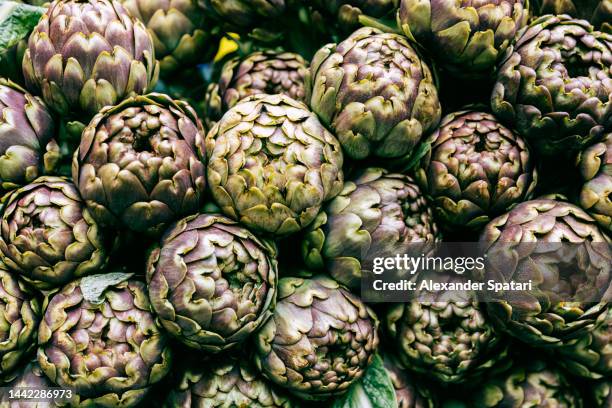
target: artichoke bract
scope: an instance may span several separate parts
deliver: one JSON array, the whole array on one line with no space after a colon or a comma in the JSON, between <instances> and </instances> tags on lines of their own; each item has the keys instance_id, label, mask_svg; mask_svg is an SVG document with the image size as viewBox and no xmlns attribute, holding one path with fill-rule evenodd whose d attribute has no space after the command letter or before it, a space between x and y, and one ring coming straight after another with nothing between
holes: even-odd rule
<instances>
[{"instance_id":1,"label":"artichoke bract","mask_svg":"<svg viewBox=\"0 0 612 408\"><path fill-rule=\"evenodd\" d=\"M368 168L351 181L345 183L343 191L335 198L326 204L315 220L305 231L302 243L302 254L306 265L311 269L328 271L335 280L354 290L361 288L362 272L375 257L392 257L398 254L415 253L428 253L434 243L441 240L433 215L419 188L409 176L391 173L379 168Z\"/></svg>"},{"instance_id":2,"label":"artichoke bract","mask_svg":"<svg viewBox=\"0 0 612 408\"><path fill-rule=\"evenodd\" d=\"M239 29L260 26L263 20L269 20L280 17L285 11L287 6L285 0L198 0L198 3L209 16L214 19L219 20Z\"/></svg>"},{"instance_id":3,"label":"artichoke bract","mask_svg":"<svg viewBox=\"0 0 612 408\"><path fill-rule=\"evenodd\" d=\"M277 289L278 279L275 244L260 239L233 221L221 215L204 214L188 217L171 226L161 239L160 243L152 249L147 262L147 282L151 303L161 323L168 332L190 347L214 353L234 348L243 342L271 316Z\"/></svg>"},{"instance_id":4,"label":"artichoke bract","mask_svg":"<svg viewBox=\"0 0 612 408\"><path fill-rule=\"evenodd\" d=\"M204 144L204 130L194 110L186 102L174 101L164 94L150 94L127 99L115 106L105 108L95 116L83 132L80 145L73 158L72 176L83 198L95 219L104 226L121 227L152 235L161 234L167 224L180 218L197 212L203 202L205 185Z\"/></svg>"},{"instance_id":5,"label":"artichoke bract","mask_svg":"<svg viewBox=\"0 0 612 408\"><path fill-rule=\"evenodd\" d=\"M262 95L248 97L229 110L207 135L206 146L208 159L207 176L212 196L225 214L242 223L249 228L275 236L284 236L300 231L314 220L324 202L334 197L341 191L343 182L343 156L339 142L319 121L316 116L303 104L285 95Z\"/></svg>"},{"instance_id":6,"label":"artichoke bract","mask_svg":"<svg viewBox=\"0 0 612 408\"><path fill-rule=\"evenodd\" d=\"M153 385L159 382L171 369L171 355L167 335L156 326L155 317L150 311L150 306L144 283L129 279L130 274L108 273L103 275L94 275L71 282L51 297L40 325L38 336L38 364L50 380L61 387L73 388L77 396L76 406L117 407L133 407L143 400Z\"/></svg>"},{"instance_id":7,"label":"artichoke bract","mask_svg":"<svg viewBox=\"0 0 612 408\"><path fill-rule=\"evenodd\" d=\"M612 308L609 307L606 313L602 314L597 320L595 329L583 336L569 341L565 345L554 350L556 353L552 357L572 375L596 380L612 376Z\"/></svg>"},{"instance_id":8,"label":"artichoke bract","mask_svg":"<svg viewBox=\"0 0 612 408\"><path fill-rule=\"evenodd\" d=\"M375 315L362 301L329 277L320 275L310 279L284 278L279 281L278 301L273 316L260 330L255 337L255 363L267 378L303 399L314 400L326 399L346 392L349 386L363 376L377 348L379 340L377 332L379 323Z\"/></svg>"},{"instance_id":9,"label":"artichoke bract","mask_svg":"<svg viewBox=\"0 0 612 408\"><path fill-rule=\"evenodd\" d=\"M488 302L487 307L489 316L496 326L532 346L546 346L559 347L592 331L607 310L606 295L610 293L610 281L612 274L612 252L609 239L598 227L595 220L574 204L547 199L538 199L519 204L509 212L491 221L482 232L480 241L487 254L486 268L488 276L498 281L534 282L532 291L517 293L514 298Z\"/></svg>"},{"instance_id":10,"label":"artichoke bract","mask_svg":"<svg viewBox=\"0 0 612 408\"><path fill-rule=\"evenodd\" d=\"M298 406L290 398L263 377L247 359L240 359L236 357L229 357L222 360L218 359L212 361L202 362L200 367L188 368L182 375L177 386L171 390L164 406L168 408L193 408L226 407L273 408L289 408Z\"/></svg>"},{"instance_id":11,"label":"artichoke bract","mask_svg":"<svg viewBox=\"0 0 612 408\"><path fill-rule=\"evenodd\" d=\"M34 348L36 341L36 335L41 315L41 306L33 291L8 270L4 264L0 262L0 381L17 367L21 359L25 356Z\"/></svg>"},{"instance_id":12,"label":"artichoke bract","mask_svg":"<svg viewBox=\"0 0 612 408\"><path fill-rule=\"evenodd\" d=\"M491 98L491 105L495 115L517 130L530 144L534 149L547 156L569 154L601 140L611 127L612 113L612 75L610 69L612 62L612 36L594 30L590 24L583 20L575 20L566 15L554 16L549 15L537 19L517 34L517 38L499 65L497 79Z\"/></svg>"},{"instance_id":13,"label":"artichoke bract","mask_svg":"<svg viewBox=\"0 0 612 408\"><path fill-rule=\"evenodd\" d=\"M60 157L59 147L55 140L55 124L44 103L37 97L31 95L18 85L8 80L0 78L0 192L10 190L28 183L40 176L54 172Z\"/></svg>"},{"instance_id":14,"label":"artichoke bract","mask_svg":"<svg viewBox=\"0 0 612 408\"><path fill-rule=\"evenodd\" d=\"M596 384L592 387L591 391L593 395L593 402L596 404L595 407L600 408L606 408L612 406L612 381L608 380L604 380Z\"/></svg>"},{"instance_id":15,"label":"artichoke bract","mask_svg":"<svg viewBox=\"0 0 612 408\"><path fill-rule=\"evenodd\" d=\"M240 101L249 96L259 94L285 94L300 102L305 102L304 79L308 71L308 63L298 54L287 52L264 51L253 53L242 59L238 57L232 59L225 63L222 69L219 82L210 84L205 97L205 113L208 121L218 121L226 111L233 107Z\"/></svg>"},{"instance_id":16,"label":"artichoke bract","mask_svg":"<svg viewBox=\"0 0 612 408\"><path fill-rule=\"evenodd\" d=\"M565 14L582 19L588 20L599 30L608 32L612 32L612 0L532 0L534 7L535 14L539 15L554 14L554 15Z\"/></svg>"},{"instance_id":17,"label":"artichoke bract","mask_svg":"<svg viewBox=\"0 0 612 408\"><path fill-rule=\"evenodd\" d=\"M481 0L477 1L467 0L451 1L429 0L401 0L397 16L398 25L408 38L421 44L436 57L440 65L456 76L472 78L489 77L493 74L498 59L506 50L514 38L515 34L527 24L529 16L529 0Z\"/></svg>"},{"instance_id":18,"label":"artichoke bract","mask_svg":"<svg viewBox=\"0 0 612 408\"><path fill-rule=\"evenodd\" d=\"M434 408L437 404L428 390L415 384L413 380L395 359L388 354L384 354L383 358L384 366L390 378L395 391L397 402L397 408Z\"/></svg>"},{"instance_id":19,"label":"artichoke bract","mask_svg":"<svg viewBox=\"0 0 612 408\"><path fill-rule=\"evenodd\" d=\"M585 182L581 189L578 202L582 208L590 214L599 223L600 227L609 233L612 233L612 186L612 133L609 133L603 141L590 146L583 151L579 153L577 161L579 170L582 177Z\"/></svg>"},{"instance_id":20,"label":"artichoke bract","mask_svg":"<svg viewBox=\"0 0 612 408\"><path fill-rule=\"evenodd\" d=\"M32 33L23 60L23 71L27 87L37 94L41 94L45 102L60 115L67 116L85 123L104 106L113 105L130 96L145 93L152 89L158 77L159 66L156 61L153 41L145 26L129 14L117 0L56 0L50 6Z\"/></svg>"},{"instance_id":21,"label":"artichoke bract","mask_svg":"<svg viewBox=\"0 0 612 408\"><path fill-rule=\"evenodd\" d=\"M479 230L491 219L508 211L512 206L529 198L536 186L537 176L534 160L525 141L497 121L495 117L487 113L469 110L452 113L443 118L439 128L424 142L429 145L426 155L420 160L415 171L415 177L431 202L440 225L449 230Z\"/></svg>"},{"instance_id":22,"label":"artichoke bract","mask_svg":"<svg viewBox=\"0 0 612 408\"><path fill-rule=\"evenodd\" d=\"M152 37L155 49L155 57L159 60L161 76L166 77L180 69L195 65L199 62L208 60L207 55L211 57L216 50L216 45L209 32L207 25L212 25L205 20L203 12L195 0L120 0L124 7L135 17L144 23Z\"/></svg>"},{"instance_id":23,"label":"artichoke bract","mask_svg":"<svg viewBox=\"0 0 612 408\"><path fill-rule=\"evenodd\" d=\"M509 343L503 336L495 331L486 313L484 305L466 294L465 299L455 299L451 301L442 301L443 295L436 292L420 293L419 300L391 305L386 312L385 321L387 337L396 351L395 355L406 369L446 384L457 383L479 383L485 378L493 373L503 371L511 365L508 355ZM452 282L454 276L450 275L447 281Z\"/></svg>"},{"instance_id":24,"label":"artichoke bract","mask_svg":"<svg viewBox=\"0 0 612 408\"><path fill-rule=\"evenodd\" d=\"M111 241L107 234L91 216L73 183L66 179L58 177L46 176L37 179L32 183L12 192L7 198L0 212L0 257L9 269L39 289L57 288L74 279L98 272L106 265L111 247Z\"/></svg>"},{"instance_id":25,"label":"artichoke bract","mask_svg":"<svg viewBox=\"0 0 612 408\"><path fill-rule=\"evenodd\" d=\"M512 370L505 374L482 382L471 396L469 406L475 408L514 408L539 407L580 408L584 405L574 383L573 385L560 371L540 360L518 363Z\"/></svg>"},{"instance_id":26,"label":"artichoke bract","mask_svg":"<svg viewBox=\"0 0 612 408\"><path fill-rule=\"evenodd\" d=\"M441 107L431 71L404 37L396 34L385 33L373 28L363 28L356 31L340 44L330 44L320 49L314 57L306 82L307 102L320 119L338 138L346 154L353 159L378 158L406 158L421 139L439 123L441 112Z\"/></svg>"}]
</instances>

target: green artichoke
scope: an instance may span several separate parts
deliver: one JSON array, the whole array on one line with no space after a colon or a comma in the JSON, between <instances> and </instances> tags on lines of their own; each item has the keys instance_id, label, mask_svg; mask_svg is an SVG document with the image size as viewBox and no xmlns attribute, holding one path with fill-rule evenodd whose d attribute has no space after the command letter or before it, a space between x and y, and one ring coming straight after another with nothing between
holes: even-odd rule
<instances>
[{"instance_id":1,"label":"green artichoke","mask_svg":"<svg viewBox=\"0 0 612 408\"><path fill-rule=\"evenodd\" d=\"M199 367L195 366L183 372L179 383L170 393L164 406L168 408L203 408L222 407L275 408L290 408L296 406L289 397L285 395L268 382L251 364L248 360L232 357L202 363Z\"/></svg>"},{"instance_id":2,"label":"green artichoke","mask_svg":"<svg viewBox=\"0 0 612 408\"><path fill-rule=\"evenodd\" d=\"M155 56L159 60L161 76L166 77L181 69L212 59L217 47L210 33L212 24L205 20L203 12L195 0L120 0L124 7L135 17L144 23L152 37L155 49Z\"/></svg>"},{"instance_id":3,"label":"green artichoke","mask_svg":"<svg viewBox=\"0 0 612 408\"><path fill-rule=\"evenodd\" d=\"M565 15L540 17L517 34L517 39L509 49L499 66L497 80L491 98L492 109L499 118L514 127L540 153L547 156L561 156L574 152L603 139L605 134L610 131L612 112L612 75L610 69L612 61L612 35L595 31L590 24L582 20L574 20Z\"/></svg>"},{"instance_id":4,"label":"green artichoke","mask_svg":"<svg viewBox=\"0 0 612 408\"><path fill-rule=\"evenodd\" d=\"M236 28L250 28L261 25L262 20L270 20L280 17L286 10L286 0L198 0L198 3L209 16L219 21L226 23Z\"/></svg>"},{"instance_id":5,"label":"green artichoke","mask_svg":"<svg viewBox=\"0 0 612 408\"><path fill-rule=\"evenodd\" d=\"M0 212L0 257L8 268L39 289L57 288L74 279L97 272L107 264L111 244L108 235L94 220L85 205L73 183L64 178L48 176L37 179L32 183L11 193L7 198Z\"/></svg>"},{"instance_id":6,"label":"green artichoke","mask_svg":"<svg viewBox=\"0 0 612 408\"><path fill-rule=\"evenodd\" d=\"M428 390L414 383L413 379L408 374L394 358L387 354L385 354L383 359L385 368L390 377L392 383L394 387L398 404L397 408L432 408L436 406L435 400Z\"/></svg>"},{"instance_id":7,"label":"green artichoke","mask_svg":"<svg viewBox=\"0 0 612 408\"><path fill-rule=\"evenodd\" d=\"M609 290L612 265L612 252L609 239L602 233L593 219L580 208L568 203L546 199L538 199L519 204L506 214L491 221L482 232L480 241L487 254L487 275L499 282L503 278L507 281L522 282L531 281L535 287L531 291L517 293L516 298L487 303L490 318L498 327L512 335L534 346L561 346L592 331L597 325L599 319L604 318L607 308L606 303L591 303L595 300L602 299Z\"/></svg>"},{"instance_id":8,"label":"green artichoke","mask_svg":"<svg viewBox=\"0 0 612 408\"><path fill-rule=\"evenodd\" d=\"M338 138L346 154L354 159L363 159L372 156L382 159L403 158L409 155L422 137L436 126L440 120L441 108L431 71L403 36L385 33L373 28L361 28L339 44L330 44L322 48L316 53L306 80L306 99L320 119Z\"/></svg>"},{"instance_id":9,"label":"green artichoke","mask_svg":"<svg viewBox=\"0 0 612 408\"><path fill-rule=\"evenodd\" d=\"M529 0L463 0L451 1L429 0L401 0L397 18L398 25L408 38L419 43L432 53L443 67L455 76L473 78L488 77L492 75L499 57L505 52L519 30L527 24L529 16Z\"/></svg>"},{"instance_id":10,"label":"green artichoke","mask_svg":"<svg viewBox=\"0 0 612 408\"><path fill-rule=\"evenodd\" d=\"M431 202L436 215L441 225L450 230L457 229L480 230L490 219L506 212L514 205L529 198L536 186L537 176L534 160L527 145L521 137L515 135L488 113L468 110L449 114L443 118L440 127L426 140L429 147L426 155L422 158L415 171L417 180Z\"/></svg>"},{"instance_id":11,"label":"green artichoke","mask_svg":"<svg viewBox=\"0 0 612 408\"><path fill-rule=\"evenodd\" d=\"M205 114L207 119L211 121L218 121L226 111L233 107L245 97L258 94L285 94L298 101L305 102L304 79L308 70L308 63L298 54L287 52L264 51L253 53L242 59L238 57L232 59L225 63L218 82L210 84L205 97Z\"/></svg>"},{"instance_id":12,"label":"green artichoke","mask_svg":"<svg viewBox=\"0 0 612 408\"><path fill-rule=\"evenodd\" d=\"M584 336L571 340L561 347L555 350L554 358L561 366L565 367L567 372L573 375L596 380L612 376L612 307L609 307L606 313L604 313L598 318L595 329Z\"/></svg>"},{"instance_id":13,"label":"green artichoke","mask_svg":"<svg viewBox=\"0 0 612 408\"><path fill-rule=\"evenodd\" d=\"M36 341L36 335L41 313L41 306L33 292L0 262L0 380L17 367L21 359L34 348Z\"/></svg>"},{"instance_id":14,"label":"green artichoke","mask_svg":"<svg viewBox=\"0 0 612 408\"><path fill-rule=\"evenodd\" d=\"M204 146L204 130L195 112L186 102L174 101L164 94L151 94L127 99L117 105L103 109L84 130L79 147L74 156L72 174L76 184L93 217L104 226L122 227L152 235L160 234L167 224L183 216L197 212L203 202L205 185Z\"/></svg>"},{"instance_id":15,"label":"green artichoke","mask_svg":"<svg viewBox=\"0 0 612 408\"><path fill-rule=\"evenodd\" d=\"M323 210L306 230L302 244L302 254L306 265L312 269L328 271L334 279L354 290L361 288L362 270L367 269L367 262L375 257L417 252L421 254L431 250L432 244L441 240L429 206L418 187L410 177L399 174L393 174L379 168L367 168L355 180L346 182L343 190L339 195L324 206Z\"/></svg>"},{"instance_id":16,"label":"green artichoke","mask_svg":"<svg viewBox=\"0 0 612 408\"><path fill-rule=\"evenodd\" d=\"M320 275L310 279L284 278L279 281L278 301L273 316L260 330L255 337L255 363L267 378L303 399L314 400L326 399L344 393L352 383L362 377L376 350L379 342L377 331L379 322L373 312L358 298L330 278Z\"/></svg>"},{"instance_id":17,"label":"green artichoke","mask_svg":"<svg viewBox=\"0 0 612 408\"><path fill-rule=\"evenodd\" d=\"M478 383L491 374L508 368L511 363L508 357L509 343L503 336L496 332L486 314L483 304L466 294L465 299L454 299L450 301L442 301L443 295L436 292L418 294L420 299L404 303L396 303L391 305L386 312L385 325L388 340L396 351L395 355L404 367L411 371L446 384L457 383ZM452 281L453 277L449 276L447 281Z\"/></svg>"},{"instance_id":18,"label":"green artichoke","mask_svg":"<svg viewBox=\"0 0 612 408\"><path fill-rule=\"evenodd\" d=\"M189 346L209 352L216 353L238 346L270 318L276 295L278 276L276 261L276 250L273 243L259 239L246 229L224 216L204 214L187 217L171 226L151 252L147 262L147 280L150 300L161 324L170 333Z\"/></svg>"},{"instance_id":19,"label":"green artichoke","mask_svg":"<svg viewBox=\"0 0 612 408\"><path fill-rule=\"evenodd\" d=\"M37 97L31 95L15 83L0 77L0 192L10 190L31 182L37 177L54 171L60 158L59 147L55 140L55 127L54 122L43 102Z\"/></svg>"},{"instance_id":20,"label":"green artichoke","mask_svg":"<svg viewBox=\"0 0 612 408\"><path fill-rule=\"evenodd\" d=\"M609 233L612 233L612 186L612 133L609 133L603 141L594 145L590 146L578 155L578 167L581 175L585 182L580 191L579 202L580 206L588 212L599 223L600 227Z\"/></svg>"},{"instance_id":21,"label":"green artichoke","mask_svg":"<svg viewBox=\"0 0 612 408\"><path fill-rule=\"evenodd\" d=\"M558 370L548 366L541 360L519 363L509 372L505 374L480 383L470 398L470 408L516 408L539 407L562 408L581 408L583 404L574 384L570 383Z\"/></svg>"},{"instance_id":22,"label":"green artichoke","mask_svg":"<svg viewBox=\"0 0 612 408\"><path fill-rule=\"evenodd\" d=\"M73 281L51 297L40 325L38 336L38 361L46 376L61 387L73 388L78 397L74 405L93 407L133 407L143 400L154 384L158 383L170 370L171 351L168 345L167 336L155 325L155 316L151 313L145 285L141 282L133 280L125 280L130 274L107 273Z\"/></svg>"},{"instance_id":23,"label":"green artichoke","mask_svg":"<svg viewBox=\"0 0 612 408\"><path fill-rule=\"evenodd\" d=\"M565 14L582 19L588 20L601 31L612 32L612 0L532 0L534 12L538 15L553 14L557 15L561 14Z\"/></svg>"},{"instance_id":24,"label":"green artichoke","mask_svg":"<svg viewBox=\"0 0 612 408\"><path fill-rule=\"evenodd\" d=\"M313 221L324 202L334 197L341 191L343 182L343 155L337 139L323 127L315 115L303 104L285 95L255 95L245 99L229 110L207 135L206 144L208 159L207 175L212 195L224 213L252 229L278 236L284 236L301 230Z\"/></svg>"},{"instance_id":25,"label":"green artichoke","mask_svg":"<svg viewBox=\"0 0 612 408\"><path fill-rule=\"evenodd\" d=\"M32 33L23 60L23 71L27 87L35 93L40 94L48 105L62 116L69 116L85 123L105 106L115 104L129 96L146 93L155 85L159 71L159 64L155 61L154 43L145 26L129 14L117 0L58 0L53 2Z\"/></svg>"}]
</instances>

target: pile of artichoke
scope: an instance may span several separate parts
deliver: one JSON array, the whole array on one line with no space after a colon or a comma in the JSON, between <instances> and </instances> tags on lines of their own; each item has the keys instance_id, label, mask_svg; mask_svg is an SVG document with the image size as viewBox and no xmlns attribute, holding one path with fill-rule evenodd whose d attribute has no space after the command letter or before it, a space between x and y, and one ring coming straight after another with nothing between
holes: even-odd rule
<instances>
[{"instance_id":1,"label":"pile of artichoke","mask_svg":"<svg viewBox=\"0 0 612 408\"><path fill-rule=\"evenodd\" d=\"M612 2L608 0L98 0L0 1L0 407L31 406L19 389L70 390L69 396L36 401L41 406L107 407L346 408L463 407L467 408L612 407L612 261ZM538 286L532 302L511 298L482 303L471 298L451 299L431 294L402 302L372 302L360 291L373 256L413 253L431 255L440 243L473 243L493 255L492 269L502 264ZM583 296L583 301L561 302L558 294ZM571 250L553 250L562 243L572 243Z\"/></svg>"}]
</instances>

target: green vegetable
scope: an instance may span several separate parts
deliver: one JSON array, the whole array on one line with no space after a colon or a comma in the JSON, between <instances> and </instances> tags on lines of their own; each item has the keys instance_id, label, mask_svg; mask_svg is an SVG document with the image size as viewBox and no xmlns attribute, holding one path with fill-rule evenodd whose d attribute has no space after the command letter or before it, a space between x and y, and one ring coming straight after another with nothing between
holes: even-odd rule
<instances>
[{"instance_id":1,"label":"green vegetable","mask_svg":"<svg viewBox=\"0 0 612 408\"><path fill-rule=\"evenodd\" d=\"M171 352L165 333L155 325L155 316L151 313L145 285L139 281L129 280L111 284L105 289L103 303L92 303L81 287L81 280L75 280L51 297L40 325L38 340L38 361L46 376L58 386L73 388L77 395L74 405L96 407L132 407L144 400L151 388L167 374L171 367ZM95 276L104 280L105 274Z\"/></svg>"},{"instance_id":2,"label":"green vegetable","mask_svg":"<svg viewBox=\"0 0 612 408\"><path fill-rule=\"evenodd\" d=\"M378 346L378 320L372 311L355 296L332 279L321 275L310 279L284 278L279 281L278 301L273 316L255 335L255 363L267 378L303 399L320 400L343 394L348 391L351 385L364 376Z\"/></svg>"},{"instance_id":3,"label":"green vegetable","mask_svg":"<svg viewBox=\"0 0 612 408\"><path fill-rule=\"evenodd\" d=\"M41 95L45 102L60 115L78 120L85 123L105 106L115 104L127 97L148 92L155 85L159 71L159 66L155 59L153 40L143 24L130 15L117 0L113 0L60 0L52 3L32 33L23 60L23 71L27 87L34 93Z\"/></svg>"},{"instance_id":4,"label":"green vegetable","mask_svg":"<svg viewBox=\"0 0 612 408\"><path fill-rule=\"evenodd\" d=\"M203 203L205 183L204 148L204 130L195 112L186 102L173 100L162 94L150 94L126 99L118 105L107 107L95 116L83 132L79 147L73 158L72 176L93 217L104 227L124 228L151 235L159 235L171 221L196 212Z\"/></svg>"},{"instance_id":5,"label":"green vegetable","mask_svg":"<svg viewBox=\"0 0 612 408\"><path fill-rule=\"evenodd\" d=\"M93 218L72 182L63 178L50 176L38 178L32 183L12 192L7 198L0 212L0 256L7 267L39 289L57 288L77 278L99 272L107 263L111 247L111 239Z\"/></svg>"},{"instance_id":6,"label":"green vegetable","mask_svg":"<svg viewBox=\"0 0 612 408\"><path fill-rule=\"evenodd\" d=\"M45 105L39 98L28 93L22 88L9 80L0 77L0 111L2 115L0 121L0 192L5 192L27 184L43 174L50 174L56 169L60 156L59 147L55 140L55 123Z\"/></svg>"},{"instance_id":7,"label":"green vegetable","mask_svg":"<svg viewBox=\"0 0 612 408\"><path fill-rule=\"evenodd\" d=\"M273 243L259 239L246 229L224 216L207 214L188 217L171 226L150 253L147 264L147 284L152 306L159 318L161 325L171 334L187 345L211 353L218 353L240 345L270 318L275 301L278 279L276 260L276 249Z\"/></svg>"},{"instance_id":8,"label":"green vegetable","mask_svg":"<svg viewBox=\"0 0 612 408\"><path fill-rule=\"evenodd\" d=\"M425 142L429 147L426 154L416 166L416 178L431 203L440 224L449 230L479 230L493 218L504 213L517 204L529 198L533 192L538 178L534 159L525 141L497 121L495 117L487 113L471 110L467 110L449 114L443 118L439 128Z\"/></svg>"},{"instance_id":9,"label":"green vegetable","mask_svg":"<svg viewBox=\"0 0 612 408\"><path fill-rule=\"evenodd\" d=\"M321 120L338 138L346 154L352 159L364 159L370 157L381 159L404 158L410 155L423 136L434 128L440 120L441 108L431 71L404 37L396 34L385 33L373 28L361 28L339 44L329 44L320 49L314 57L306 83L307 99L308 103Z\"/></svg>"},{"instance_id":10,"label":"green vegetable","mask_svg":"<svg viewBox=\"0 0 612 408\"><path fill-rule=\"evenodd\" d=\"M343 155L337 139L323 127L315 115L303 104L285 95L264 95L249 96L229 110L207 135L206 148L208 159L207 177L213 198L225 214L255 231L263 232L277 237L284 236L300 231L314 220L324 202L336 196L342 190L343 176Z\"/></svg>"}]
</instances>

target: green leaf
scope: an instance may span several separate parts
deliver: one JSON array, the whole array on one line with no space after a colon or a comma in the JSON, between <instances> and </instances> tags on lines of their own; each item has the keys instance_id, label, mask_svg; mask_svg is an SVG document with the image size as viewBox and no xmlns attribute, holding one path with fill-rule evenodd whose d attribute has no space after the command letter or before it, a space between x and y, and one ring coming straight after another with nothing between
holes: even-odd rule
<instances>
[{"instance_id":1,"label":"green leaf","mask_svg":"<svg viewBox=\"0 0 612 408\"><path fill-rule=\"evenodd\" d=\"M37 24L40 18L45 12L47 8L34 6L8 1L0 1L0 57L10 48L27 37Z\"/></svg>"},{"instance_id":2,"label":"green leaf","mask_svg":"<svg viewBox=\"0 0 612 408\"><path fill-rule=\"evenodd\" d=\"M114 273L109 273L87 276L81 279L80 287L85 300L93 304L100 304L104 301L103 292L109 287L114 286L127 280L135 274L131 273L112 272Z\"/></svg>"},{"instance_id":3,"label":"green leaf","mask_svg":"<svg viewBox=\"0 0 612 408\"><path fill-rule=\"evenodd\" d=\"M347 393L336 399L333 403L332 408L389 408L398 407L394 388L380 356L375 355L371 364L362 379L351 386Z\"/></svg>"}]
</instances>

